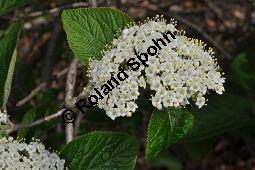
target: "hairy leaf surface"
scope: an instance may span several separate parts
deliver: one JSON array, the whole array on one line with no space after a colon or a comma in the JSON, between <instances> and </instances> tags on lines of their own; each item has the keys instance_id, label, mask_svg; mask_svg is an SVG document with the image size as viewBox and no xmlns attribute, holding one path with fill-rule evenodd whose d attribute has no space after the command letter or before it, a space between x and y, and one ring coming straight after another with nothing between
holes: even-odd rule
<instances>
[{"instance_id":1,"label":"hairy leaf surface","mask_svg":"<svg viewBox=\"0 0 255 170\"><path fill-rule=\"evenodd\" d=\"M91 170L110 170L114 169L119 170L129 170L134 169L135 164L138 150L138 145L135 139L123 133L98 132L94 132L81 136L75 139L64 147L64 148L61 152L60 156L66 160L66 165L68 168L78 170L76 169L84 170L82 169Z\"/></svg>"},{"instance_id":2,"label":"hairy leaf surface","mask_svg":"<svg viewBox=\"0 0 255 170\"><path fill-rule=\"evenodd\" d=\"M129 16L122 12L114 9L108 8L81 8L75 9L64 10L62 14L62 19L65 31L67 35L68 42L70 47L83 64L87 65L89 61L89 57L90 58L100 57L100 52L104 49L107 44L111 43L114 38L115 34L121 29L125 28L128 24L132 22L132 20Z\"/></svg>"},{"instance_id":3,"label":"hairy leaf surface","mask_svg":"<svg viewBox=\"0 0 255 170\"><path fill-rule=\"evenodd\" d=\"M15 50L20 30L22 24L21 22L17 22L17 23L12 24L4 37L0 41L0 69L1 67L0 74L0 109L4 109L9 96L14 69L16 60L16 54Z\"/></svg>"},{"instance_id":4,"label":"hairy leaf surface","mask_svg":"<svg viewBox=\"0 0 255 170\"><path fill-rule=\"evenodd\" d=\"M255 120L255 115L254 110L255 106L253 102L241 97L234 95L224 95L220 96L216 95L208 99L207 105L199 109L193 106L191 111L194 115L195 119L194 125L192 129L185 138L185 141L197 141L202 140L216 136L232 130L240 128L250 124L254 124Z\"/></svg>"},{"instance_id":5,"label":"hairy leaf surface","mask_svg":"<svg viewBox=\"0 0 255 170\"><path fill-rule=\"evenodd\" d=\"M155 110L152 115L150 121L148 129L148 135L146 152L146 156L149 160L150 159L158 155L161 151L166 149L171 145L177 143L192 127L193 123L193 119L194 119L192 114L186 110L182 109L172 109L167 111L168 112L164 111Z\"/></svg>"}]
</instances>

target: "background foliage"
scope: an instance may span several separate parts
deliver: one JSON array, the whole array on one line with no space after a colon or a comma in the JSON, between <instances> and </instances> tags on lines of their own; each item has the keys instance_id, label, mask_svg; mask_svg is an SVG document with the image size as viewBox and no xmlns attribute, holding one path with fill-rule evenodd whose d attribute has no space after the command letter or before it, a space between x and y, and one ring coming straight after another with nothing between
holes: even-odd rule
<instances>
[{"instance_id":1,"label":"background foliage","mask_svg":"<svg viewBox=\"0 0 255 170\"><path fill-rule=\"evenodd\" d=\"M143 20L148 16L153 16L157 14L164 14L166 18L174 18L179 20L178 28L186 30L188 36L202 39L215 49L217 58L226 76L226 91L224 95L208 94L208 105L200 109L191 106L185 110L158 111L151 108L148 93L145 91L143 96L138 99L139 109L131 118L119 118L115 121L111 121L102 110L95 108L88 111L83 117L81 114L74 126L74 140L66 145L65 139L66 135L65 125L59 117L33 128L23 127L18 126L10 135L14 136L25 137L28 143L33 137L40 138L47 147L61 152L61 157L67 159L67 165L72 169L115 169L163 169L254 169L254 137L255 107L254 102L255 80L255 59L254 55L255 21L254 1L209 1L205 0L199 1L186 0L176 1L147 0L127 1L92 1L80 2L69 0L48 1L10 0L0 0L0 104L1 110L7 109L10 119L15 125L28 124L55 113L63 107L62 103L65 103L67 74L68 68L76 56L82 64L78 64L75 89L73 97L78 96L88 81L86 74L88 62L90 58L100 58L100 51L117 35L118 31L134 20L135 22ZM114 7L115 11L107 8L95 9L68 9L75 7L86 7L93 6ZM127 12L125 14L115 9ZM24 101L29 96L33 96Z\"/></svg>"}]
</instances>

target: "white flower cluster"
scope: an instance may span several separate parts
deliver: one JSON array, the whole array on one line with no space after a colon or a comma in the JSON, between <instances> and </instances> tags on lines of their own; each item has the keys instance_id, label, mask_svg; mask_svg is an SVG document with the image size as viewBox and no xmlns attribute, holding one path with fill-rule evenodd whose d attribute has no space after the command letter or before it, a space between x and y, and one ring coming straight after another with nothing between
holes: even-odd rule
<instances>
[{"instance_id":1,"label":"white flower cluster","mask_svg":"<svg viewBox=\"0 0 255 170\"><path fill-rule=\"evenodd\" d=\"M153 20L147 20L145 23L133 26L123 30L119 38L115 39L106 51L104 51L102 59L92 61L90 67L90 75L94 84L94 88L105 90L103 87L111 77L115 76L119 71L119 66L125 69L125 73L128 74L128 78L109 90L109 92L103 92L107 96L98 101L98 107L104 109L107 115L113 119L120 116L129 116L136 111L137 105L135 102L140 94L139 87L151 89L152 93L151 101L153 106L159 109L170 107L185 107L192 99L199 108L205 105L206 100L204 96L208 90L214 90L217 94L222 94L224 90L223 84L225 80L220 72L216 61L213 56L214 54L211 48L207 49L205 44L201 41L186 37L183 31L176 30L176 22L167 23L164 19L157 17Z\"/></svg>"},{"instance_id":2,"label":"white flower cluster","mask_svg":"<svg viewBox=\"0 0 255 170\"><path fill-rule=\"evenodd\" d=\"M8 118L7 114L3 113L0 111L0 124L6 124L8 119Z\"/></svg>"},{"instance_id":3,"label":"white flower cluster","mask_svg":"<svg viewBox=\"0 0 255 170\"><path fill-rule=\"evenodd\" d=\"M0 169L12 170L17 169L23 170L32 169L47 169L56 170L54 169L60 170L64 169L64 162L66 161L60 159L58 155L55 153L51 153L47 150L45 150L45 148L43 144L36 142L32 142L28 144L14 140L10 137L8 139L4 137L4 138L0 139Z\"/></svg>"}]
</instances>

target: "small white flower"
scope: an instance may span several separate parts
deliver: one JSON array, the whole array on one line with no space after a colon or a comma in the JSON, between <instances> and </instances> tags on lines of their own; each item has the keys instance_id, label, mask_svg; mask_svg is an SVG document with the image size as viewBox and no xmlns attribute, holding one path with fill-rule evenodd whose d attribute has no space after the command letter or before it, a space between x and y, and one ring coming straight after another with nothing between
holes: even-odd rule
<instances>
[{"instance_id":1,"label":"small white flower","mask_svg":"<svg viewBox=\"0 0 255 170\"><path fill-rule=\"evenodd\" d=\"M146 82L143 76L141 76L138 80L139 87L147 88L146 87Z\"/></svg>"},{"instance_id":2,"label":"small white flower","mask_svg":"<svg viewBox=\"0 0 255 170\"><path fill-rule=\"evenodd\" d=\"M125 35L129 33L129 29L124 29L123 32L124 36Z\"/></svg>"},{"instance_id":3,"label":"small white flower","mask_svg":"<svg viewBox=\"0 0 255 170\"><path fill-rule=\"evenodd\" d=\"M205 106L205 98L203 97L198 97L196 103L195 103L200 109L204 104Z\"/></svg>"},{"instance_id":4,"label":"small white flower","mask_svg":"<svg viewBox=\"0 0 255 170\"><path fill-rule=\"evenodd\" d=\"M47 150L45 150L45 148L43 144L36 142L32 142L28 144L16 140L10 139L6 139L5 137L0 139L0 169L43 169L62 170L64 169L64 165L65 161L64 160L59 158L59 156L55 153L51 153Z\"/></svg>"},{"instance_id":5,"label":"small white flower","mask_svg":"<svg viewBox=\"0 0 255 170\"><path fill-rule=\"evenodd\" d=\"M164 19L156 17L155 20L151 20L139 25L132 26L123 30L121 35L116 39L114 39L110 47L105 51L102 59L93 61L90 65L90 75L95 86L99 90L112 77L117 78L119 71L119 66L124 66L127 74L128 78L123 81L119 81L118 87L113 83L115 88L110 90L104 98L99 101L98 107L106 110L106 114L113 119L120 116L131 116L137 109L135 102L140 95L139 88L147 88L153 92L151 99L152 105L158 109L165 107L184 107L188 104L192 96L195 96L196 105L200 108L204 105L206 100L204 96L209 90L213 90L220 95L225 91L223 86L225 79L219 71L212 49L207 50L204 43L196 39L186 37L183 32L176 29L176 22L174 21L167 23ZM170 34L165 34L170 32L174 35L174 39ZM131 66L127 63L131 61ZM146 62L146 53L148 59ZM169 42L165 36L171 41ZM140 61L141 59L145 62Z\"/></svg>"},{"instance_id":6,"label":"small white flower","mask_svg":"<svg viewBox=\"0 0 255 170\"><path fill-rule=\"evenodd\" d=\"M3 114L0 110L0 124L3 123L7 123L8 117L8 115L4 113Z\"/></svg>"}]
</instances>

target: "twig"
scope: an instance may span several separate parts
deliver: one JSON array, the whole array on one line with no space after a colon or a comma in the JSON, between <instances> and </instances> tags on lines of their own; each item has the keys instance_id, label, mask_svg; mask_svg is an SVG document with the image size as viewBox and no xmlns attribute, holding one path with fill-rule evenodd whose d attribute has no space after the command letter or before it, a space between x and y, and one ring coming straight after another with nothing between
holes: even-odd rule
<instances>
[{"instance_id":1,"label":"twig","mask_svg":"<svg viewBox=\"0 0 255 170\"><path fill-rule=\"evenodd\" d=\"M88 82L85 87L83 91L76 97L73 98L73 101L70 108L74 108L75 107L75 103L81 99L85 99L89 96L89 92L90 92L92 87L92 83L89 79ZM74 136L77 136L79 132L80 125L82 120L82 118L84 114L78 114L76 119L74 123ZM85 113L87 110L88 109L84 109Z\"/></svg>"},{"instance_id":2,"label":"twig","mask_svg":"<svg viewBox=\"0 0 255 170\"><path fill-rule=\"evenodd\" d=\"M204 0L205 3L209 10L213 12L214 14L221 22L225 27L229 27L228 26L225 22L224 18L221 16L223 15L221 11L218 7L208 0Z\"/></svg>"},{"instance_id":3,"label":"twig","mask_svg":"<svg viewBox=\"0 0 255 170\"><path fill-rule=\"evenodd\" d=\"M62 109L60 110L54 114L47 116L43 118L39 119L34 122L24 125L24 124L13 125L13 129L8 133L11 133L18 130L22 128L29 128L40 125L46 122L50 122L49 121L58 117L61 116L61 115L64 110L65 109Z\"/></svg>"},{"instance_id":4,"label":"twig","mask_svg":"<svg viewBox=\"0 0 255 170\"><path fill-rule=\"evenodd\" d=\"M177 5L183 2L185 0L173 0L171 1L163 1L157 5L161 6L160 7L166 6L170 7L169 6Z\"/></svg>"},{"instance_id":5,"label":"twig","mask_svg":"<svg viewBox=\"0 0 255 170\"><path fill-rule=\"evenodd\" d=\"M77 58L74 58L68 70L66 85L66 92L65 103L67 107L70 107L72 105L72 101L74 94L74 89L76 80L77 70L78 61Z\"/></svg>"},{"instance_id":6,"label":"twig","mask_svg":"<svg viewBox=\"0 0 255 170\"><path fill-rule=\"evenodd\" d=\"M185 19L181 17L170 13L160 9L158 9L159 12L167 16L173 17L180 21L181 22L187 25L198 32L200 34L207 40L216 48L227 58L230 59L232 59L231 55L219 45L206 33L199 27L196 25Z\"/></svg>"},{"instance_id":7,"label":"twig","mask_svg":"<svg viewBox=\"0 0 255 170\"><path fill-rule=\"evenodd\" d=\"M48 116L41 119L39 119L31 123L27 124L23 125L25 124L14 124L12 130L8 133L11 133L18 130L22 128L29 128L40 125L51 120L61 116L63 111L66 109L62 109L58 111L54 114ZM81 98L86 98L87 95L88 97L89 90L87 90L86 95L83 90L77 97L72 98L72 101L69 103L71 103L70 108L74 107L76 102ZM89 82L86 87L90 88L91 84Z\"/></svg>"},{"instance_id":8,"label":"twig","mask_svg":"<svg viewBox=\"0 0 255 170\"><path fill-rule=\"evenodd\" d=\"M68 124L67 122L65 131L66 133L66 143L68 143L73 140L74 136L73 124L72 123Z\"/></svg>"},{"instance_id":9,"label":"twig","mask_svg":"<svg viewBox=\"0 0 255 170\"><path fill-rule=\"evenodd\" d=\"M90 6L95 7L97 7L98 3L97 5L97 0L90 0L89 2Z\"/></svg>"},{"instance_id":10,"label":"twig","mask_svg":"<svg viewBox=\"0 0 255 170\"><path fill-rule=\"evenodd\" d=\"M31 13L26 15L14 17L10 17L6 16L4 17L0 17L0 18L11 19L10 23L11 23L21 20L25 20L32 19L38 17L40 17L46 15L51 15L56 13L65 9L81 7L86 7L89 5L85 2L78 2L70 4L69 4L54 8L51 9L47 11L39 11Z\"/></svg>"},{"instance_id":11,"label":"twig","mask_svg":"<svg viewBox=\"0 0 255 170\"><path fill-rule=\"evenodd\" d=\"M33 90L31 91L29 95L26 96L26 97L21 100L17 102L16 106L19 107L25 104L34 97L42 90L46 87L47 83L45 82L43 82ZM51 79L51 82L62 77L68 72L68 68L65 68L65 69L58 73L55 77Z\"/></svg>"},{"instance_id":12,"label":"twig","mask_svg":"<svg viewBox=\"0 0 255 170\"><path fill-rule=\"evenodd\" d=\"M11 133L18 130L22 128L29 128L40 125L51 120L61 116L63 112L66 109L62 109L60 110L54 114L51 115L35 121L31 123L25 125L23 124L14 124L12 130L8 133ZM67 73L68 71L69 75L67 78L69 80L66 82L71 82L71 84L76 84L75 83L75 79L72 78L76 78L77 68L78 67L82 66L78 61L77 59L74 59L75 61L74 60L70 66L69 65L70 69L67 68L60 72L56 77L57 78L61 77ZM65 98L65 102L66 106L70 107L70 108L74 107L76 102L81 98L83 98L88 95L89 91L88 89L85 95L84 92L84 91L76 97L72 97L73 95L74 89L74 85L73 86L69 85L66 87L72 89L69 91L68 89L67 96L69 96ZM89 82L86 87L89 87L89 89L91 85ZM38 87L37 87L38 89L40 88ZM33 95L35 93L34 91ZM75 71L74 69L75 67Z\"/></svg>"},{"instance_id":13,"label":"twig","mask_svg":"<svg viewBox=\"0 0 255 170\"><path fill-rule=\"evenodd\" d=\"M42 82L42 83L38 85L35 89L30 92L29 95L28 95L24 98L21 100L17 102L16 106L19 107L24 105L25 104L34 97L42 90L46 87L47 83L46 82ZM56 80L61 78L66 75L68 71L68 67L64 69L51 78L50 83ZM78 65L78 68L84 67L83 66L80 62Z\"/></svg>"},{"instance_id":14,"label":"twig","mask_svg":"<svg viewBox=\"0 0 255 170\"><path fill-rule=\"evenodd\" d=\"M178 20L191 27L199 33L207 40L213 45L211 46L213 46L219 50L223 55L224 56L228 59L232 59L232 56L225 50L216 42L206 33L199 27L196 25L181 17L177 16L174 17L178 19Z\"/></svg>"},{"instance_id":15,"label":"twig","mask_svg":"<svg viewBox=\"0 0 255 170\"><path fill-rule=\"evenodd\" d=\"M50 78L52 69L52 60L55 49L57 42L59 36L61 32L61 21L60 19L61 11L58 11L56 15L55 23L54 26L51 38L48 44L48 45L45 57L44 58L43 78L45 82L46 81L48 83L50 82Z\"/></svg>"},{"instance_id":16,"label":"twig","mask_svg":"<svg viewBox=\"0 0 255 170\"><path fill-rule=\"evenodd\" d=\"M76 119L74 123L74 137L76 137L78 135L80 126L82 120L83 114L78 114Z\"/></svg>"},{"instance_id":17,"label":"twig","mask_svg":"<svg viewBox=\"0 0 255 170\"><path fill-rule=\"evenodd\" d=\"M74 136L77 136L79 132L79 129L82 118L83 115L81 114L79 114L78 113L77 118L73 126L74 128ZM98 3L97 5L97 0L91 0L90 5L90 6L95 7L97 7ZM77 101L77 98L79 98L79 95L78 97L73 100L73 101ZM90 83L88 83L86 87L91 85L90 84ZM72 108L73 106L73 104L75 103L71 103ZM88 91L87 94L85 95L88 95Z\"/></svg>"},{"instance_id":18,"label":"twig","mask_svg":"<svg viewBox=\"0 0 255 170\"><path fill-rule=\"evenodd\" d=\"M77 70L77 66L78 62L77 58L74 58L69 68L67 76L66 87L66 92L65 103L66 107L71 107L73 99L74 93L74 89L76 81ZM66 124L66 143L68 143L73 140L74 134L73 124L71 122L70 124Z\"/></svg>"},{"instance_id":19,"label":"twig","mask_svg":"<svg viewBox=\"0 0 255 170\"><path fill-rule=\"evenodd\" d=\"M232 56L225 50L219 45L206 33L199 27L196 25L185 19L184 18L166 11L167 10L159 9L158 7L157 12L158 12L164 15L171 17L173 17L183 23L187 25L196 31L200 34L201 34L202 37L207 40L216 48L228 59L232 59ZM149 8L139 4L137 5L138 4L132 6L139 7L143 7L148 8L149 11L154 12L156 11L152 8Z\"/></svg>"}]
</instances>

